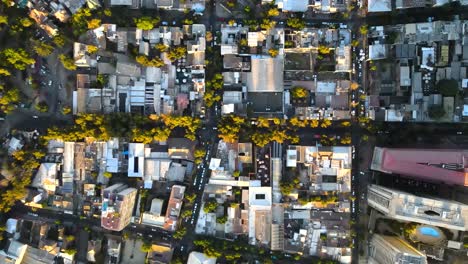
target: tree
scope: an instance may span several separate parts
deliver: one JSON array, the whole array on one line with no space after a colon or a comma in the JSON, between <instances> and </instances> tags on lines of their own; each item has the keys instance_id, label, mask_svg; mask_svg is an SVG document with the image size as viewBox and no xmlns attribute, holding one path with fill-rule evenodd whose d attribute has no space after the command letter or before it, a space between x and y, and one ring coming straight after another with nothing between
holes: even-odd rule
<instances>
[{"instance_id":1,"label":"tree","mask_svg":"<svg viewBox=\"0 0 468 264\"><path fill-rule=\"evenodd\" d=\"M46 112L49 110L48 106L46 102L39 102L39 103L35 105L35 107L37 111L45 113Z\"/></svg>"},{"instance_id":2,"label":"tree","mask_svg":"<svg viewBox=\"0 0 468 264\"><path fill-rule=\"evenodd\" d=\"M54 37L53 38L52 40L54 44L58 47L63 47L65 44L65 39L62 35L58 35Z\"/></svg>"},{"instance_id":3,"label":"tree","mask_svg":"<svg viewBox=\"0 0 468 264\"><path fill-rule=\"evenodd\" d=\"M87 28L90 29L90 30L95 29L101 26L101 19L98 19L94 18L96 19L91 19L91 20L87 22Z\"/></svg>"},{"instance_id":4,"label":"tree","mask_svg":"<svg viewBox=\"0 0 468 264\"><path fill-rule=\"evenodd\" d=\"M353 90L353 91L358 89L359 88L359 84L355 82L352 82L350 86L350 89Z\"/></svg>"},{"instance_id":5,"label":"tree","mask_svg":"<svg viewBox=\"0 0 468 264\"><path fill-rule=\"evenodd\" d=\"M167 51L169 48L170 47L162 43L157 43L155 47L158 51L163 52Z\"/></svg>"},{"instance_id":6,"label":"tree","mask_svg":"<svg viewBox=\"0 0 468 264\"><path fill-rule=\"evenodd\" d=\"M223 217L218 217L216 220L217 223L220 224L225 224L227 221L227 216L221 216Z\"/></svg>"},{"instance_id":7,"label":"tree","mask_svg":"<svg viewBox=\"0 0 468 264\"><path fill-rule=\"evenodd\" d=\"M26 28L31 26L33 25L33 21L30 19L26 17L20 19L20 24L24 27Z\"/></svg>"},{"instance_id":8,"label":"tree","mask_svg":"<svg viewBox=\"0 0 468 264\"><path fill-rule=\"evenodd\" d=\"M448 97L452 97L456 96L459 92L458 85L458 81L453 79L443 79L439 81L438 81L436 85L436 88L443 96Z\"/></svg>"},{"instance_id":9,"label":"tree","mask_svg":"<svg viewBox=\"0 0 468 264\"><path fill-rule=\"evenodd\" d=\"M75 236L71 235L66 236L65 238L67 242L71 242L75 241Z\"/></svg>"},{"instance_id":10,"label":"tree","mask_svg":"<svg viewBox=\"0 0 468 264\"><path fill-rule=\"evenodd\" d=\"M64 252L65 253L69 255L75 255L77 253L77 249L73 248L67 248L69 249L65 249Z\"/></svg>"},{"instance_id":11,"label":"tree","mask_svg":"<svg viewBox=\"0 0 468 264\"><path fill-rule=\"evenodd\" d=\"M271 48L268 50L268 54L272 57L274 58L275 57L279 54L279 50L277 49Z\"/></svg>"},{"instance_id":12,"label":"tree","mask_svg":"<svg viewBox=\"0 0 468 264\"><path fill-rule=\"evenodd\" d=\"M192 210L188 209L186 210L185 210L181 213L181 217L185 219L190 218L192 215Z\"/></svg>"},{"instance_id":13,"label":"tree","mask_svg":"<svg viewBox=\"0 0 468 264\"><path fill-rule=\"evenodd\" d=\"M152 248L152 244L150 242L146 241L142 244L142 245L140 249L141 251L146 253L150 252Z\"/></svg>"},{"instance_id":14,"label":"tree","mask_svg":"<svg viewBox=\"0 0 468 264\"><path fill-rule=\"evenodd\" d=\"M208 200L205 204L203 209L205 213L211 213L215 211L218 206L218 204L215 199L212 199Z\"/></svg>"},{"instance_id":15,"label":"tree","mask_svg":"<svg viewBox=\"0 0 468 264\"><path fill-rule=\"evenodd\" d=\"M154 18L146 16L143 17L134 19L135 24L138 29L146 30L150 30L152 29L159 23L160 19L158 18Z\"/></svg>"},{"instance_id":16,"label":"tree","mask_svg":"<svg viewBox=\"0 0 468 264\"><path fill-rule=\"evenodd\" d=\"M178 46L178 47L172 49L171 48L167 54L168 59L173 62L184 57L186 53L187 52L186 47L182 46Z\"/></svg>"},{"instance_id":17,"label":"tree","mask_svg":"<svg viewBox=\"0 0 468 264\"><path fill-rule=\"evenodd\" d=\"M323 119L320 125L322 128L326 128L330 126L331 126L331 120L327 119Z\"/></svg>"},{"instance_id":18,"label":"tree","mask_svg":"<svg viewBox=\"0 0 468 264\"><path fill-rule=\"evenodd\" d=\"M431 119L439 120L440 119L445 116L446 113L444 107L441 105L431 105L428 110L428 114Z\"/></svg>"},{"instance_id":19,"label":"tree","mask_svg":"<svg viewBox=\"0 0 468 264\"><path fill-rule=\"evenodd\" d=\"M330 48L324 45L319 45L318 48L318 53L322 55L326 55L330 54L331 50Z\"/></svg>"},{"instance_id":20,"label":"tree","mask_svg":"<svg viewBox=\"0 0 468 264\"><path fill-rule=\"evenodd\" d=\"M194 157L197 158L201 158L205 156L206 152L204 149L196 149L194 152Z\"/></svg>"},{"instance_id":21,"label":"tree","mask_svg":"<svg viewBox=\"0 0 468 264\"><path fill-rule=\"evenodd\" d=\"M297 117L291 117L293 118L289 119L289 124L294 127L306 127L307 123L307 121L305 120L301 120Z\"/></svg>"},{"instance_id":22,"label":"tree","mask_svg":"<svg viewBox=\"0 0 468 264\"><path fill-rule=\"evenodd\" d=\"M11 74L11 72L4 68L0 68L0 75L5 76L10 76Z\"/></svg>"},{"instance_id":23,"label":"tree","mask_svg":"<svg viewBox=\"0 0 468 264\"><path fill-rule=\"evenodd\" d=\"M207 107L211 107L214 103L219 101L221 100L221 96L219 95L215 95L214 91L206 91L203 98Z\"/></svg>"},{"instance_id":24,"label":"tree","mask_svg":"<svg viewBox=\"0 0 468 264\"><path fill-rule=\"evenodd\" d=\"M347 121L344 121L340 124L344 127L348 127L351 126L351 122Z\"/></svg>"},{"instance_id":25,"label":"tree","mask_svg":"<svg viewBox=\"0 0 468 264\"><path fill-rule=\"evenodd\" d=\"M351 144L351 137L349 136L345 136L347 137L342 137L340 141L340 143L344 145L348 145Z\"/></svg>"},{"instance_id":26,"label":"tree","mask_svg":"<svg viewBox=\"0 0 468 264\"><path fill-rule=\"evenodd\" d=\"M27 66L35 63L35 61L24 49L20 48L7 48L0 53L2 59L9 63L10 65L19 70L25 70Z\"/></svg>"},{"instance_id":27,"label":"tree","mask_svg":"<svg viewBox=\"0 0 468 264\"><path fill-rule=\"evenodd\" d=\"M263 19L260 25L261 29L266 30L268 30L274 28L276 24L276 21L275 21L268 19Z\"/></svg>"},{"instance_id":28,"label":"tree","mask_svg":"<svg viewBox=\"0 0 468 264\"><path fill-rule=\"evenodd\" d=\"M155 67L159 68L164 66L165 65L163 60L158 57L155 57L151 59L144 55L140 55L136 57L136 62L142 65L142 66L151 67Z\"/></svg>"},{"instance_id":29,"label":"tree","mask_svg":"<svg viewBox=\"0 0 468 264\"><path fill-rule=\"evenodd\" d=\"M112 15L112 11L110 9L106 8L104 11L104 15L108 17L111 17Z\"/></svg>"},{"instance_id":30,"label":"tree","mask_svg":"<svg viewBox=\"0 0 468 264\"><path fill-rule=\"evenodd\" d=\"M236 178L238 178L240 175L240 171L239 170L235 170L234 172L233 170L232 176Z\"/></svg>"},{"instance_id":31,"label":"tree","mask_svg":"<svg viewBox=\"0 0 468 264\"><path fill-rule=\"evenodd\" d=\"M291 89L291 94L294 99L300 99L308 97L309 93L307 89L306 91L306 88L300 86L296 86Z\"/></svg>"},{"instance_id":32,"label":"tree","mask_svg":"<svg viewBox=\"0 0 468 264\"><path fill-rule=\"evenodd\" d=\"M366 25L362 25L360 28L360 34L365 35L367 35L368 31L368 26Z\"/></svg>"},{"instance_id":33,"label":"tree","mask_svg":"<svg viewBox=\"0 0 468 264\"><path fill-rule=\"evenodd\" d=\"M178 240L182 239L185 235L187 231L188 230L184 227L180 227L174 234L173 237L174 239L178 239Z\"/></svg>"},{"instance_id":34,"label":"tree","mask_svg":"<svg viewBox=\"0 0 468 264\"><path fill-rule=\"evenodd\" d=\"M278 16L279 14L279 10L276 8L270 8L267 12L267 16L270 17Z\"/></svg>"},{"instance_id":35,"label":"tree","mask_svg":"<svg viewBox=\"0 0 468 264\"><path fill-rule=\"evenodd\" d=\"M73 59L68 57L64 54L60 54L59 57L58 57L62 64L64 68L68 70L73 71L77 69L77 66L75 64Z\"/></svg>"},{"instance_id":36,"label":"tree","mask_svg":"<svg viewBox=\"0 0 468 264\"><path fill-rule=\"evenodd\" d=\"M89 54L93 54L97 52L98 51L98 47L93 45L87 45L87 51Z\"/></svg>"},{"instance_id":37,"label":"tree","mask_svg":"<svg viewBox=\"0 0 468 264\"><path fill-rule=\"evenodd\" d=\"M317 128L319 125L319 121L315 119L314 119L310 121L309 126L312 128Z\"/></svg>"},{"instance_id":38,"label":"tree","mask_svg":"<svg viewBox=\"0 0 468 264\"><path fill-rule=\"evenodd\" d=\"M39 41L35 43L33 47L34 50L38 55L42 57L46 57L50 55L53 52L54 48L54 47L43 42Z\"/></svg>"},{"instance_id":39,"label":"tree","mask_svg":"<svg viewBox=\"0 0 468 264\"><path fill-rule=\"evenodd\" d=\"M193 25L194 23L195 22L191 19L187 18L183 20L182 23L182 24L187 25Z\"/></svg>"},{"instance_id":40,"label":"tree","mask_svg":"<svg viewBox=\"0 0 468 264\"><path fill-rule=\"evenodd\" d=\"M8 25L8 16L4 15L0 15L0 25Z\"/></svg>"},{"instance_id":41,"label":"tree","mask_svg":"<svg viewBox=\"0 0 468 264\"><path fill-rule=\"evenodd\" d=\"M351 43L352 47L356 47L359 46L359 42L360 44L359 40L353 40Z\"/></svg>"},{"instance_id":42,"label":"tree","mask_svg":"<svg viewBox=\"0 0 468 264\"><path fill-rule=\"evenodd\" d=\"M62 114L66 115L70 113L71 113L71 108L70 107L66 107L66 106L62 108Z\"/></svg>"},{"instance_id":43,"label":"tree","mask_svg":"<svg viewBox=\"0 0 468 264\"><path fill-rule=\"evenodd\" d=\"M192 194L186 194L184 197L187 201L190 205L191 204L195 201L196 197L196 194L194 193L190 193Z\"/></svg>"},{"instance_id":44,"label":"tree","mask_svg":"<svg viewBox=\"0 0 468 264\"><path fill-rule=\"evenodd\" d=\"M286 22L287 26L288 26L294 29L298 30L302 30L305 26L305 22L299 18L293 17L295 18L288 18Z\"/></svg>"},{"instance_id":45,"label":"tree","mask_svg":"<svg viewBox=\"0 0 468 264\"><path fill-rule=\"evenodd\" d=\"M103 175L104 177L109 179L112 178L112 173L111 172L107 172L107 171L103 173Z\"/></svg>"}]
</instances>

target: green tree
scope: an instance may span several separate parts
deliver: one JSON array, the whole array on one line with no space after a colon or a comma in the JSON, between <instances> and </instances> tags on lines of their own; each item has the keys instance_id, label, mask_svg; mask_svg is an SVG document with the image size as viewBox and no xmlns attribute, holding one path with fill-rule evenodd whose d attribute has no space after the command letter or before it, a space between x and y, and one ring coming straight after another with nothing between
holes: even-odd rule
<instances>
[{"instance_id":1,"label":"green tree","mask_svg":"<svg viewBox=\"0 0 468 264\"><path fill-rule=\"evenodd\" d=\"M26 28L31 26L33 25L33 21L30 19L26 17L20 19L20 24L24 27Z\"/></svg>"},{"instance_id":2,"label":"green tree","mask_svg":"<svg viewBox=\"0 0 468 264\"><path fill-rule=\"evenodd\" d=\"M185 235L187 231L185 227L181 227L174 233L173 238L178 240L182 239Z\"/></svg>"},{"instance_id":3,"label":"green tree","mask_svg":"<svg viewBox=\"0 0 468 264\"><path fill-rule=\"evenodd\" d=\"M330 54L331 50L330 48L324 45L319 45L318 48L318 53L322 55L326 55Z\"/></svg>"},{"instance_id":4,"label":"green tree","mask_svg":"<svg viewBox=\"0 0 468 264\"><path fill-rule=\"evenodd\" d=\"M279 52L279 51L278 49L274 49L272 48L268 50L268 54L272 57L274 58L274 57L278 56Z\"/></svg>"},{"instance_id":5,"label":"green tree","mask_svg":"<svg viewBox=\"0 0 468 264\"><path fill-rule=\"evenodd\" d=\"M203 209L205 213L211 213L215 211L218 206L218 204L216 200L214 199L209 199L205 204Z\"/></svg>"},{"instance_id":6,"label":"green tree","mask_svg":"<svg viewBox=\"0 0 468 264\"><path fill-rule=\"evenodd\" d=\"M103 175L104 177L109 179L112 178L112 173L111 172L107 172L107 171L103 173Z\"/></svg>"},{"instance_id":7,"label":"green tree","mask_svg":"<svg viewBox=\"0 0 468 264\"><path fill-rule=\"evenodd\" d=\"M75 248L67 248L69 249L65 249L64 252L65 253L69 255L75 255L77 253L77 249Z\"/></svg>"},{"instance_id":8,"label":"green tree","mask_svg":"<svg viewBox=\"0 0 468 264\"><path fill-rule=\"evenodd\" d=\"M308 97L309 93L307 89L303 87L298 86L291 88L291 96L295 99L300 99Z\"/></svg>"},{"instance_id":9,"label":"green tree","mask_svg":"<svg viewBox=\"0 0 468 264\"><path fill-rule=\"evenodd\" d=\"M8 16L4 15L0 15L0 25L8 25Z\"/></svg>"},{"instance_id":10,"label":"green tree","mask_svg":"<svg viewBox=\"0 0 468 264\"><path fill-rule=\"evenodd\" d=\"M150 30L154 28L159 22L160 21L159 17L155 18L145 16L143 17L134 19L135 24L138 29L146 30Z\"/></svg>"},{"instance_id":11,"label":"green tree","mask_svg":"<svg viewBox=\"0 0 468 264\"><path fill-rule=\"evenodd\" d=\"M0 75L5 76L10 76L11 74L12 73L8 70L4 68L0 68Z\"/></svg>"},{"instance_id":12,"label":"green tree","mask_svg":"<svg viewBox=\"0 0 468 264\"><path fill-rule=\"evenodd\" d=\"M39 103L35 105L35 107L37 111L45 113L46 112L49 110L48 106L46 102L39 102Z\"/></svg>"},{"instance_id":13,"label":"green tree","mask_svg":"<svg viewBox=\"0 0 468 264\"><path fill-rule=\"evenodd\" d=\"M136 57L136 62L142 65L142 66L151 67L157 67L159 68L164 66L165 65L163 60L158 57L155 57L151 59L144 55L140 55Z\"/></svg>"},{"instance_id":14,"label":"green tree","mask_svg":"<svg viewBox=\"0 0 468 264\"><path fill-rule=\"evenodd\" d=\"M145 241L142 245L140 249L141 251L146 253L150 252L152 248L152 244L149 242Z\"/></svg>"},{"instance_id":15,"label":"green tree","mask_svg":"<svg viewBox=\"0 0 468 264\"><path fill-rule=\"evenodd\" d=\"M92 19L87 22L87 28L90 29L95 29L101 26L101 19Z\"/></svg>"},{"instance_id":16,"label":"green tree","mask_svg":"<svg viewBox=\"0 0 468 264\"><path fill-rule=\"evenodd\" d=\"M73 59L68 57L64 54L60 54L59 56L59 60L60 60L64 68L68 70L73 71L77 69L77 66L75 64Z\"/></svg>"},{"instance_id":17,"label":"green tree","mask_svg":"<svg viewBox=\"0 0 468 264\"><path fill-rule=\"evenodd\" d=\"M216 220L217 223L220 224L224 224L226 223L228 219L227 220L227 216L221 216L223 217L218 217Z\"/></svg>"},{"instance_id":18,"label":"green tree","mask_svg":"<svg viewBox=\"0 0 468 264\"><path fill-rule=\"evenodd\" d=\"M19 70L25 70L27 66L35 63L35 61L24 49L20 48L7 48L0 53L2 59L9 63L10 65Z\"/></svg>"},{"instance_id":19,"label":"green tree","mask_svg":"<svg viewBox=\"0 0 468 264\"><path fill-rule=\"evenodd\" d=\"M71 108L70 107L66 107L66 106L62 108L62 114L66 115L70 113L71 113Z\"/></svg>"},{"instance_id":20,"label":"green tree","mask_svg":"<svg viewBox=\"0 0 468 264\"><path fill-rule=\"evenodd\" d=\"M453 79L443 79L439 81L438 81L436 85L436 89L444 96L448 97L452 97L456 96L459 92L458 85L458 81Z\"/></svg>"},{"instance_id":21,"label":"green tree","mask_svg":"<svg viewBox=\"0 0 468 264\"><path fill-rule=\"evenodd\" d=\"M54 44L58 47L62 47L64 46L66 41L64 36L60 35L56 35L58 36L54 36L52 40Z\"/></svg>"},{"instance_id":22,"label":"green tree","mask_svg":"<svg viewBox=\"0 0 468 264\"><path fill-rule=\"evenodd\" d=\"M190 218L192 215L192 211L190 209L186 209L188 210L184 210L181 214L181 217L185 219L188 218Z\"/></svg>"},{"instance_id":23,"label":"green tree","mask_svg":"<svg viewBox=\"0 0 468 264\"><path fill-rule=\"evenodd\" d=\"M360 34L365 35L367 35L368 31L368 26L366 25L362 25L359 30L360 30Z\"/></svg>"},{"instance_id":24,"label":"green tree","mask_svg":"<svg viewBox=\"0 0 468 264\"><path fill-rule=\"evenodd\" d=\"M270 8L267 12L267 14L265 14L269 17L272 17L280 15L279 14L279 10L276 8Z\"/></svg>"},{"instance_id":25,"label":"green tree","mask_svg":"<svg viewBox=\"0 0 468 264\"><path fill-rule=\"evenodd\" d=\"M195 201L196 197L196 194L194 193L189 193L191 194L186 194L184 197L189 204L191 204Z\"/></svg>"},{"instance_id":26,"label":"green tree","mask_svg":"<svg viewBox=\"0 0 468 264\"><path fill-rule=\"evenodd\" d=\"M67 242L71 242L75 241L75 236L71 235L66 236L65 238Z\"/></svg>"},{"instance_id":27,"label":"green tree","mask_svg":"<svg viewBox=\"0 0 468 264\"><path fill-rule=\"evenodd\" d=\"M19 89L11 89L5 92L4 92L2 97L0 97L0 110L5 113L9 113L10 112L15 108L14 105L18 103L20 99Z\"/></svg>"},{"instance_id":28,"label":"green tree","mask_svg":"<svg viewBox=\"0 0 468 264\"><path fill-rule=\"evenodd\" d=\"M302 30L305 26L305 22L299 18L295 18L296 17L292 18L288 18L286 22L287 26L288 26L294 29L298 30Z\"/></svg>"},{"instance_id":29,"label":"green tree","mask_svg":"<svg viewBox=\"0 0 468 264\"><path fill-rule=\"evenodd\" d=\"M240 171L239 170L235 170L232 174L233 177L238 178L240 175Z\"/></svg>"},{"instance_id":30,"label":"green tree","mask_svg":"<svg viewBox=\"0 0 468 264\"><path fill-rule=\"evenodd\" d=\"M34 50L38 55L42 57L46 57L50 55L53 52L54 48L54 47L43 42L39 41L35 43L33 47Z\"/></svg>"},{"instance_id":31,"label":"green tree","mask_svg":"<svg viewBox=\"0 0 468 264\"><path fill-rule=\"evenodd\" d=\"M444 107L441 105L433 105L429 107L428 112L429 117L433 119L438 120L445 116L446 113Z\"/></svg>"},{"instance_id":32,"label":"green tree","mask_svg":"<svg viewBox=\"0 0 468 264\"><path fill-rule=\"evenodd\" d=\"M276 24L276 21L268 19L264 19L261 21L260 28L264 30L268 30L274 28Z\"/></svg>"}]
</instances>

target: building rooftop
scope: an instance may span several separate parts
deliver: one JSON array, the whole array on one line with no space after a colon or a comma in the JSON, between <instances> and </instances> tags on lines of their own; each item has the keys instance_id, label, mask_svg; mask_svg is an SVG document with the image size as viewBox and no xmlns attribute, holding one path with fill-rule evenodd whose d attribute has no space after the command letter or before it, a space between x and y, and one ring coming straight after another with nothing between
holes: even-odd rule
<instances>
[{"instance_id":1,"label":"building rooftop","mask_svg":"<svg viewBox=\"0 0 468 264\"><path fill-rule=\"evenodd\" d=\"M393 174L400 174L403 176L408 176L428 181L445 183L451 185L455 185L468 186L468 150L430 149L400 149L382 148L376 147L374 151L373 161L372 159L371 169Z\"/></svg>"},{"instance_id":2,"label":"building rooftop","mask_svg":"<svg viewBox=\"0 0 468 264\"><path fill-rule=\"evenodd\" d=\"M284 90L283 83L283 75L282 73L284 69L283 64L284 58L280 55L274 58L269 56L255 55L251 59L251 72L247 74L247 86L248 92L281 92Z\"/></svg>"}]
</instances>

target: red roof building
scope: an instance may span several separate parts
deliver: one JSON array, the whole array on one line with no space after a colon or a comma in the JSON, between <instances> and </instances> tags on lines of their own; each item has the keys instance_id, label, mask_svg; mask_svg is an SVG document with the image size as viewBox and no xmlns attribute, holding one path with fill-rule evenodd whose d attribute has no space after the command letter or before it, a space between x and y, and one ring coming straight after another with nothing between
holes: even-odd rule
<instances>
[{"instance_id":1,"label":"red roof building","mask_svg":"<svg viewBox=\"0 0 468 264\"><path fill-rule=\"evenodd\" d=\"M372 159L371 169L391 174L396 174L433 182L441 182L450 185L455 185L468 186L468 150L429 149L400 149L382 148L376 147L374 151L373 161Z\"/></svg>"}]
</instances>

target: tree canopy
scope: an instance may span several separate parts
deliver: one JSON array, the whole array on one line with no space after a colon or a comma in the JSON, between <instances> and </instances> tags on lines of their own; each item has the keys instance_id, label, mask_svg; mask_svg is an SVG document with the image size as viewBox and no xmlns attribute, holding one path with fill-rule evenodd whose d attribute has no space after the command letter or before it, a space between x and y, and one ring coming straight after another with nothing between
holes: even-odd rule
<instances>
[{"instance_id":1,"label":"tree canopy","mask_svg":"<svg viewBox=\"0 0 468 264\"><path fill-rule=\"evenodd\" d=\"M159 23L160 19L159 17L154 18L147 16L142 16L144 17L136 18L134 20L135 24L138 29L146 30L150 30L152 29Z\"/></svg>"},{"instance_id":2,"label":"tree canopy","mask_svg":"<svg viewBox=\"0 0 468 264\"><path fill-rule=\"evenodd\" d=\"M446 113L444 107L441 105L433 105L429 107L428 112L429 117L436 120L440 119L445 116Z\"/></svg>"},{"instance_id":3,"label":"tree canopy","mask_svg":"<svg viewBox=\"0 0 468 264\"><path fill-rule=\"evenodd\" d=\"M35 61L24 49L20 48L8 48L0 52L0 54L2 59L4 60L13 67L19 70L25 70L27 66L35 63Z\"/></svg>"},{"instance_id":4,"label":"tree canopy","mask_svg":"<svg viewBox=\"0 0 468 264\"><path fill-rule=\"evenodd\" d=\"M308 90L303 87L298 86L291 88L291 94L294 99L300 99L308 97L309 93Z\"/></svg>"},{"instance_id":5,"label":"tree canopy","mask_svg":"<svg viewBox=\"0 0 468 264\"><path fill-rule=\"evenodd\" d=\"M459 91L458 86L458 81L453 79L442 79L436 84L436 88L443 96L450 97L456 96Z\"/></svg>"}]
</instances>

